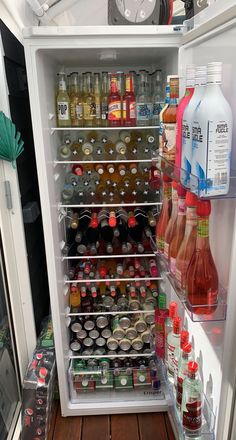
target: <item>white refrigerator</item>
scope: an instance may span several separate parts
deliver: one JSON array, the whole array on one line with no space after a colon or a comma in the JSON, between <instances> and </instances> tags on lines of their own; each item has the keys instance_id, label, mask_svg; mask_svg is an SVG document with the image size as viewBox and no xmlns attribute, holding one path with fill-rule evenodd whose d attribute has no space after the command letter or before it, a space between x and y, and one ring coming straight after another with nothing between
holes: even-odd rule
<instances>
[{"instance_id":1,"label":"white refrigerator","mask_svg":"<svg viewBox=\"0 0 236 440\"><path fill-rule=\"evenodd\" d=\"M24 29L24 40L39 184L42 209L52 313L54 328L62 416L97 414L160 411L168 411L176 434L176 438L187 438L181 428L174 410L174 403L169 389L164 384L161 392L139 390L118 392L113 390L91 393L79 394L76 399L70 391L70 385L68 381L68 371L72 354L69 344L69 327L72 317L68 315L69 280L66 276L69 261L62 257L61 248L65 240L64 219L68 206L64 206L61 200L61 193L65 171L68 164L59 162L57 158L57 149L62 141L63 129L57 128L55 109L55 87L56 75L61 67L65 68L67 74L74 71L124 71L144 69L151 71L160 68L167 74L178 73L182 78L187 64L203 65L213 61L223 61L223 92L231 106L235 121L236 117L236 89L235 78L236 60L234 55L236 47L236 6L228 0L224 5L217 3L203 12L201 20L193 22L193 28L187 26L130 26L34 27ZM210 242L222 289L217 311L212 317L212 321L203 318L198 321L186 308L184 303L179 300L166 274L161 272L162 282L169 297L179 302L179 309L186 327L190 333L196 357L199 364L205 393L204 415L207 419L200 439L233 440L232 425L234 406L236 354L234 340L236 332L236 298L235 293L236 239L235 206L236 188L233 170L229 195L212 201L212 211L210 225ZM232 171L236 165L236 130L234 126L232 161ZM156 205L158 201L152 200L149 205ZM85 203L80 204L80 208L90 206ZM185 86L181 80L182 94ZM70 129L74 132L82 129Z\"/></svg>"}]
</instances>

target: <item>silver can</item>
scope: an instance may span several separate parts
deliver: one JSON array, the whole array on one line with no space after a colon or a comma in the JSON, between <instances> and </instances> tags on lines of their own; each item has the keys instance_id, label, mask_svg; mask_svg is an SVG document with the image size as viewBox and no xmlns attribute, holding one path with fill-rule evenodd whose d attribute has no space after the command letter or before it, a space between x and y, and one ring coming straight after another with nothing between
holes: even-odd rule
<instances>
[{"instance_id":1,"label":"silver can","mask_svg":"<svg viewBox=\"0 0 236 440\"><path fill-rule=\"evenodd\" d=\"M106 340L104 338L100 337L98 337L95 342L97 343L95 344L99 347L104 347L106 344Z\"/></svg>"},{"instance_id":2,"label":"silver can","mask_svg":"<svg viewBox=\"0 0 236 440\"><path fill-rule=\"evenodd\" d=\"M109 350L107 353L107 355L112 356L116 356L117 354L115 350Z\"/></svg>"},{"instance_id":3,"label":"silver can","mask_svg":"<svg viewBox=\"0 0 236 440\"><path fill-rule=\"evenodd\" d=\"M93 339L92 339L89 337L85 338L83 341L83 345L86 347L92 347L94 343Z\"/></svg>"},{"instance_id":4,"label":"silver can","mask_svg":"<svg viewBox=\"0 0 236 440\"><path fill-rule=\"evenodd\" d=\"M77 333L82 329L82 325L78 322L74 322L71 326L71 328L72 332Z\"/></svg>"},{"instance_id":5,"label":"silver can","mask_svg":"<svg viewBox=\"0 0 236 440\"><path fill-rule=\"evenodd\" d=\"M73 341L72 343L71 341L70 347L72 351L77 352L81 349L81 343L80 345L79 341Z\"/></svg>"},{"instance_id":6,"label":"silver can","mask_svg":"<svg viewBox=\"0 0 236 440\"><path fill-rule=\"evenodd\" d=\"M123 338L123 339L119 341L119 347L122 349L120 350L127 351L131 348L131 341L127 338Z\"/></svg>"},{"instance_id":7,"label":"silver can","mask_svg":"<svg viewBox=\"0 0 236 440\"><path fill-rule=\"evenodd\" d=\"M119 319L119 323L120 327L126 330L127 329L130 327L131 322L129 318L130 317L124 316L123 316Z\"/></svg>"},{"instance_id":8,"label":"silver can","mask_svg":"<svg viewBox=\"0 0 236 440\"><path fill-rule=\"evenodd\" d=\"M103 305L105 308L109 308L109 309L113 306L114 302L114 298L113 298L110 296L105 296L103 300Z\"/></svg>"},{"instance_id":9,"label":"silver can","mask_svg":"<svg viewBox=\"0 0 236 440\"><path fill-rule=\"evenodd\" d=\"M91 356L93 353L93 349L91 348L85 348L87 349L83 350L82 355L87 356Z\"/></svg>"},{"instance_id":10,"label":"silver can","mask_svg":"<svg viewBox=\"0 0 236 440\"><path fill-rule=\"evenodd\" d=\"M150 326L150 330L153 336L155 336L156 332L155 324L153 324Z\"/></svg>"},{"instance_id":11,"label":"silver can","mask_svg":"<svg viewBox=\"0 0 236 440\"><path fill-rule=\"evenodd\" d=\"M99 332L95 329L91 330L89 333L89 337L94 340L98 338L99 338Z\"/></svg>"},{"instance_id":12,"label":"silver can","mask_svg":"<svg viewBox=\"0 0 236 440\"><path fill-rule=\"evenodd\" d=\"M155 317L154 312L148 312L144 314L144 319L146 323L150 325L155 323Z\"/></svg>"},{"instance_id":13,"label":"silver can","mask_svg":"<svg viewBox=\"0 0 236 440\"><path fill-rule=\"evenodd\" d=\"M130 299L129 303L129 307L131 311L141 310L140 309L140 302L136 299Z\"/></svg>"},{"instance_id":14,"label":"silver can","mask_svg":"<svg viewBox=\"0 0 236 440\"><path fill-rule=\"evenodd\" d=\"M90 320L86 320L84 324L84 328L85 330L90 331L94 329L95 325L94 321Z\"/></svg>"},{"instance_id":15,"label":"silver can","mask_svg":"<svg viewBox=\"0 0 236 440\"><path fill-rule=\"evenodd\" d=\"M94 350L94 355L100 355L98 356L103 355L107 352L106 351L104 347L103 347L98 347L100 348L96 348L95 352Z\"/></svg>"},{"instance_id":16,"label":"silver can","mask_svg":"<svg viewBox=\"0 0 236 440\"><path fill-rule=\"evenodd\" d=\"M126 331L126 337L131 340L135 339L138 335L138 334L135 328L133 327L129 327Z\"/></svg>"},{"instance_id":17,"label":"silver can","mask_svg":"<svg viewBox=\"0 0 236 440\"><path fill-rule=\"evenodd\" d=\"M152 336L150 331L148 330L147 330L141 334L142 341L145 343L149 343L151 342L153 337Z\"/></svg>"},{"instance_id":18,"label":"silver can","mask_svg":"<svg viewBox=\"0 0 236 440\"><path fill-rule=\"evenodd\" d=\"M147 325L143 318L142 317L140 318L136 321L134 325L136 330L138 333L142 333L147 330Z\"/></svg>"},{"instance_id":19,"label":"silver can","mask_svg":"<svg viewBox=\"0 0 236 440\"><path fill-rule=\"evenodd\" d=\"M98 316L96 320L96 325L99 329L103 329L103 328L107 327L108 323L108 320L106 316Z\"/></svg>"},{"instance_id":20,"label":"silver can","mask_svg":"<svg viewBox=\"0 0 236 440\"><path fill-rule=\"evenodd\" d=\"M96 368L98 365L98 360L93 358L89 359L87 361L87 367L92 368Z\"/></svg>"},{"instance_id":21,"label":"silver can","mask_svg":"<svg viewBox=\"0 0 236 440\"><path fill-rule=\"evenodd\" d=\"M139 337L135 338L132 342L132 348L136 350L141 350L143 347L143 342L141 338Z\"/></svg>"},{"instance_id":22,"label":"silver can","mask_svg":"<svg viewBox=\"0 0 236 440\"><path fill-rule=\"evenodd\" d=\"M118 342L115 338L111 336L107 341L107 345L108 349L113 351L117 349L118 347Z\"/></svg>"},{"instance_id":23,"label":"silver can","mask_svg":"<svg viewBox=\"0 0 236 440\"><path fill-rule=\"evenodd\" d=\"M86 330L83 329L79 331L76 335L77 339L82 340L86 338L87 337L87 333Z\"/></svg>"},{"instance_id":24,"label":"silver can","mask_svg":"<svg viewBox=\"0 0 236 440\"><path fill-rule=\"evenodd\" d=\"M119 326L117 326L113 331L113 335L115 339L120 340L124 338L125 334L125 330L123 329Z\"/></svg>"},{"instance_id":25,"label":"silver can","mask_svg":"<svg viewBox=\"0 0 236 440\"><path fill-rule=\"evenodd\" d=\"M104 328L101 333L101 336L106 339L110 338L112 333L111 334L111 330L108 328Z\"/></svg>"}]
</instances>

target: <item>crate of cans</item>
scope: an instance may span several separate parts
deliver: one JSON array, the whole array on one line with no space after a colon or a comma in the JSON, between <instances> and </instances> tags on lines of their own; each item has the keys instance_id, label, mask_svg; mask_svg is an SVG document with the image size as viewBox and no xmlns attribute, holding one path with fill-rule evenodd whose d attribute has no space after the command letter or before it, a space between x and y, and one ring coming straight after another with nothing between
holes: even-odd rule
<instances>
[{"instance_id":1,"label":"crate of cans","mask_svg":"<svg viewBox=\"0 0 236 440\"><path fill-rule=\"evenodd\" d=\"M122 352L129 353L133 351L138 352L150 353L152 351L154 335L155 330L153 321L148 314L141 313L137 313L129 315L124 313L113 316L108 315L88 316L78 316L70 324L71 335L70 348L74 355L83 355L87 356L94 355L103 355L108 352L117 353Z\"/></svg>"},{"instance_id":2,"label":"crate of cans","mask_svg":"<svg viewBox=\"0 0 236 440\"><path fill-rule=\"evenodd\" d=\"M145 357L141 357L137 356L130 358L111 358L107 357L84 359L72 359L69 369L69 379L71 398L72 402L78 400L78 394L82 393L106 391L109 390L131 390L143 388L158 391L161 389L162 376L161 369L157 361L153 356Z\"/></svg>"},{"instance_id":3,"label":"crate of cans","mask_svg":"<svg viewBox=\"0 0 236 440\"><path fill-rule=\"evenodd\" d=\"M36 348L31 361L27 369L24 379L23 385L22 408L22 429L21 440L30 440L35 439L46 440L50 425L50 420L54 396L54 392L56 381L56 366L54 344L52 323L50 318L44 322L43 328L38 339Z\"/></svg>"}]
</instances>

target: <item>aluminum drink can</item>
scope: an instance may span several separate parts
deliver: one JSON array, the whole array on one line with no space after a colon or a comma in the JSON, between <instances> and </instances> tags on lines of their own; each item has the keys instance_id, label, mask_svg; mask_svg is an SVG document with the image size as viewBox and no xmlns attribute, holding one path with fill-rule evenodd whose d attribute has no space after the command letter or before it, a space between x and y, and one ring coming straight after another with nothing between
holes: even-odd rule
<instances>
[{"instance_id":1,"label":"aluminum drink can","mask_svg":"<svg viewBox=\"0 0 236 440\"><path fill-rule=\"evenodd\" d=\"M78 322L74 322L71 326L71 331L75 333L77 333L82 329L82 325Z\"/></svg>"},{"instance_id":2,"label":"aluminum drink can","mask_svg":"<svg viewBox=\"0 0 236 440\"><path fill-rule=\"evenodd\" d=\"M107 353L107 355L113 356L117 356L115 355L117 354L115 350L109 350Z\"/></svg>"},{"instance_id":3,"label":"aluminum drink can","mask_svg":"<svg viewBox=\"0 0 236 440\"><path fill-rule=\"evenodd\" d=\"M111 336L109 339L108 337L107 344L108 349L113 351L117 349L118 347L118 342L115 338Z\"/></svg>"},{"instance_id":4,"label":"aluminum drink can","mask_svg":"<svg viewBox=\"0 0 236 440\"><path fill-rule=\"evenodd\" d=\"M99 366L104 369L109 369L110 367L110 363L109 359L105 358L103 358L99 360Z\"/></svg>"},{"instance_id":5,"label":"aluminum drink can","mask_svg":"<svg viewBox=\"0 0 236 440\"><path fill-rule=\"evenodd\" d=\"M144 314L144 319L146 323L150 325L155 323L155 316L154 311L152 312L148 312Z\"/></svg>"},{"instance_id":6,"label":"aluminum drink can","mask_svg":"<svg viewBox=\"0 0 236 440\"><path fill-rule=\"evenodd\" d=\"M100 347L104 347L106 344L106 340L104 338L100 337L98 337L95 342L96 342L96 344L100 349Z\"/></svg>"},{"instance_id":7,"label":"aluminum drink can","mask_svg":"<svg viewBox=\"0 0 236 440\"><path fill-rule=\"evenodd\" d=\"M101 336L106 339L110 338L112 333L111 334L111 330L108 328L104 328L101 333Z\"/></svg>"},{"instance_id":8,"label":"aluminum drink can","mask_svg":"<svg viewBox=\"0 0 236 440\"><path fill-rule=\"evenodd\" d=\"M99 338L99 334L98 330L94 329L89 332L89 337L94 340L98 338Z\"/></svg>"},{"instance_id":9,"label":"aluminum drink can","mask_svg":"<svg viewBox=\"0 0 236 440\"><path fill-rule=\"evenodd\" d=\"M119 323L120 327L126 330L127 329L130 327L131 322L129 318L130 317L124 316L123 316L119 319Z\"/></svg>"},{"instance_id":10,"label":"aluminum drink can","mask_svg":"<svg viewBox=\"0 0 236 440\"><path fill-rule=\"evenodd\" d=\"M132 345L133 349L137 350L141 350L143 347L143 342L141 338L139 337L135 338L132 342Z\"/></svg>"},{"instance_id":11,"label":"aluminum drink can","mask_svg":"<svg viewBox=\"0 0 236 440\"><path fill-rule=\"evenodd\" d=\"M94 329L95 325L94 321L93 321L89 319L90 320L86 320L84 324L84 329L88 331L90 331Z\"/></svg>"},{"instance_id":12,"label":"aluminum drink can","mask_svg":"<svg viewBox=\"0 0 236 440\"><path fill-rule=\"evenodd\" d=\"M147 330L141 334L142 341L145 343L150 343L152 339L152 336L149 330Z\"/></svg>"},{"instance_id":13,"label":"aluminum drink can","mask_svg":"<svg viewBox=\"0 0 236 440\"><path fill-rule=\"evenodd\" d=\"M106 351L104 347L98 347L100 348L96 348L94 352L94 355L99 355L97 356L103 355L107 352Z\"/></svg>"},{"instance_id":14,"label":"aluminum drink can","mask_svg":"<svg viewBox=\"0 0 236 440\"><path fill-rule=\"evenodd\" d=\"M126 331L126 337L131 340L135 339L138 335L138 334L135 328L133 327L129 327Z\"/></svg>"},{"instance_id":15,"label":"aluminum drink can","mask_svg":"<svg viewBox=\"0 0 236 440\"><path fill-rule=\"evenodd\" d=\"M83 329L79 331L76 335L77 339L82 340L86 338L87 337L87 333L86 330Z\"/></svg>"},{"instance_id":16,"label":"aluminum drink can","mask_svg":"<svg viewBox=\"0 0 236 440\"><path fill-rule=\"evenodd\" d=\"M140 309L140 302L136 299L131 299L129 302L129 307L131 311L141 310Z\"/></svg>"},{"instance_id":17,"label":"aluminum drink can","mask_svg":"<svg viewBox=\"0 0 236 440\"><path fill-rule=\"evenodd\" d=\"M108 320L106 316L99 316L96 320L96 324L97 328L102 329L108 326Z\"/></svg>"},{"instance_id":18,"label":"aluminum drink can","mask_svg":"<svg viewBox=\"0 0 236 440\"><path fill-rule=\"evenodd\" d=\"M143 318L142 317L140 318L136 321L134 325L136 330L138 333L142 333L147 330L147 325Z\"/></svg>"},{"instance_id":19,"label":"aluminum drink can","mask_svg":"<svg viewBox=\"0 0 236 440\"><path fill-rule=\"evenodd\" d=\"M129 339L125 338L123 338L123 339L119 341L119 347L122 349L120 350L127 351L130 349L131 345L131 341Z\"/></svg>"},{"instance_id":20,"label":"aluminum drink can","mask_svg":"<svg viewBox=\"0 0 236 440\"><path fill-rule=\"evenodd\" d=\"M123 329L119 326L117 326L113 331L113 335L115 339L120 340L124 338L125 334L125 330Z\"/></svg>"},{"instance_id":21,"label":"aluminum drink can","mask_svg":"<svg viewBox=\"0 0 236 440\"><path fill-rule=\"evenodd\" d=\"M76 352L80 351L81 347L81 345L79 341L75 340L71 342L70 347L72 351Z\"/></svg>"},{"instance_id":22,"label":"aluminum drink can","mask_svg":"<svg viewBox=\"0 0 236 440\"><path fill-rule=\"evenodd\" d=\"M93 349L91 348L86 348L81 354L85 356L91 356L93 353Z\"/></svg>"},{"instance_id":23,"label":"aluminum drink can","mask_svg":"<svg viewBox=\"0 0 236 440\"><path fill-rule=\"evenodd\" d=\"M83 341L83 345L86 347L92 347L94 343L93 339L92 339L89 337L85 338Z\"/></svg>"}]
</instances>

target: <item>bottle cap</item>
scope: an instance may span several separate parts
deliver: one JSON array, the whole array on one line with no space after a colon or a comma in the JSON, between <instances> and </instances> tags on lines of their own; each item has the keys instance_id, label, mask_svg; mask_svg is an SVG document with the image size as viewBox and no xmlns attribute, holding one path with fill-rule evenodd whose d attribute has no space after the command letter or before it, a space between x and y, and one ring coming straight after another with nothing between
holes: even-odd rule
<instances>
[{"instance_id":1,"label":"bottle cap","mask_svg":"<svg viewBox=\"0 0 236 440\"><path fill-rule=\"evenodd\" d=\"M191 207L196 207L198 203L198 199L196 195L189 191L187 191L186 196L186 206Z\"/></svg>"},{"instance_id":2,"label":"bottle cap","mask_svg":"<svg viewBox=\"0 0 236 440\"><path fill-rule=\"evenodd\" d=\"M178 182L177 182L173 180L172 183L172 188L176 190L178 189Z\"/></svg>"},{"instance_id":3,"label":"bottle cap","mask_svg":"<svg viewBox=\"0 0 236 440\"><path fill-rule=\"evenodd\" d=\"M101 266L99 269L99 274L101 278L104 278L107 274L107 270L105 266Z\"/></svg>"},{"instance_id":4,"label":"bottle cap","mask_svg":"<svg viewBox=\"0 0 236 440\"><path fill-rule=\"evenodd\" d=\"M182 330L180 336L180 340L181 346L183 346L187 344L189 339L189 332L186 330Z\"/></svg>"},{"instance_id":5,"label":"bottle cap","mask_svg":"<svg viewBox=\"0 0 236 440\"><path fill-rule=\"evenodd\" d=\"M174 316L173 325L173 331L175 334L179 334L180 332L181 320L182 322L181 317L177 316L175 318Z\"/></svg>"},{"instance_id":6,"label":"bottle cap","mask_svg":"<svg viewBox=\"0 0 236 440\"><path fill-rule=\"evenodd\" d=\"M192 351L192 347L191 343L186 343L183 345L183 349L184 353L190 353Z\"/></svg>"},{"instance_id":7,"label":"bottle cap","mask_svg":"<svg viewBox=\"0 0 236 440\"><path fill-rule=\"evenodd\" d=\"M177 190L179 198L180 197L185 197L187 191L186 190L181 184L178 184Z\"/></svg>"},{"instance_id":8,"label":"bottle cap","mask_svg":"<svg viewBox=\"0 0 236 440\"><path fill-rule=\"evenodd\" d=\"M133 227L135 227L137 223L136 220L135 215L134 217L133 213L130 213L128 219L128 226L132 228Z\"/></svg>"},{"instance_id":9,"label":"bottle cap","mask_svg":"<svg viewBox=\"0 0 236 440\"><path fill-rule=\"evenodd\" d=\"M198 366L197 362L191 361L192 362L188 362L188 371L191 373L196 373L198 370Z\"/></svg>"},{"instance_id":10,"label":"bottle cap","mask_svg":"<svg viewBox=\"0 0 236 440\"><path fill-rule=\"evenodd\" d=\"M166 294L164 293L159 293L158 300L158 307L161 309L166 309Z\"/></svg>"},{"instance_id":11,"label":"bottle cap","mask_svg":"<svg viewBox=\"0 0 236 440\"><path fill-rule=\"evenodd\" d=\"M99 221L98 223L98 218L96 213L92 213L91 220L90 219L90 224L89 226L95 229L98 227Z\"/></svg>"},{"instance_id":12,"label":"bottle cap","mask_svg":"<svg viewBox=\"0 0 236 440\"><path fill-rule=\"evenodd\" d=\"M165 174L163 172L163 177L162 175L163 179L163 182L167 182L165 183L171 182L171 178Z\"/></svg>"},{"instance_id":13,"label":"bottle cap","mask_svg":"<svg viewBox=\"0 0 236 440\"><path fill-rule=\"evenodd\" d=\"M109 220L108 222L110 227L114 228L116 225L117 224L116 215L114 211L111 211L109 215Z\"/></svg>"},{"instance_id":14,"label":"bottle cap","mask_svg":"<svg viewBox=\"0 0 236 440\"><path fill-rule=\"evenodd\" d=\"M83 167L79 164L77 164L73 166L72 169L72 173L76 174L75 175L79 176L83 175L84 169L83 171Z\"/></svg>"},{"instance_id":15,"label":"bottle cap","mask_svg":"<svg viewBox=\"0 0 236 440\"><path fill-rule=\"evenodd\" d=\"M173 301L174 302L170 302L169 307L169 317L173 318L175 317L177 313L178 307L177 303Z\"/></svg>"},{"instance_id":16,"label":"bottle cap","mask_svg":"<svg viewBox=\"0 0 236 440\"><path fill-rule=\"evenodd\" d=\"M197 207L197 215L200 217L208 217L210 215L211 211L211 204L210 200L198 200Z\"/></svg>"}]
</instances>

